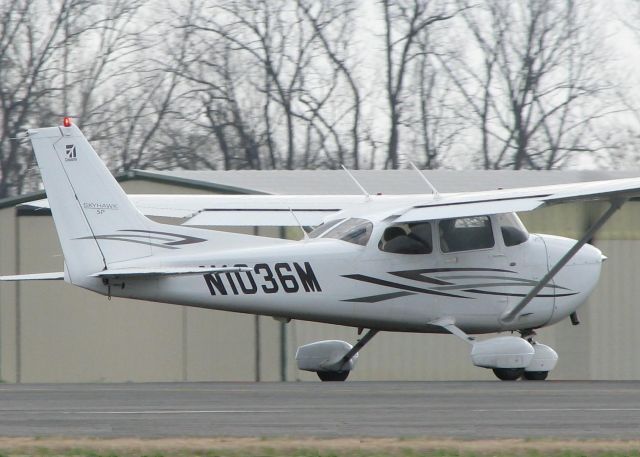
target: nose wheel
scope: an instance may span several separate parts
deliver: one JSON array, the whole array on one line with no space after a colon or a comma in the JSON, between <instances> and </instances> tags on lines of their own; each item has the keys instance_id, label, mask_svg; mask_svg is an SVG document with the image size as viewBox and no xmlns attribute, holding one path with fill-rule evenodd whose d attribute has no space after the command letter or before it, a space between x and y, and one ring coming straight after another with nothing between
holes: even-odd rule
<instances>
[{"instance_id":1,"label":"nose wheel","mask_svg":"<svg viewBox=\"0 0 640 457\"><path fill-rule=\"evenodd\" d=\"M524 379L532 381L542 381L546 379L549 373L548 371L524 371L522 375Z\"/></svg>"}]
</instances>

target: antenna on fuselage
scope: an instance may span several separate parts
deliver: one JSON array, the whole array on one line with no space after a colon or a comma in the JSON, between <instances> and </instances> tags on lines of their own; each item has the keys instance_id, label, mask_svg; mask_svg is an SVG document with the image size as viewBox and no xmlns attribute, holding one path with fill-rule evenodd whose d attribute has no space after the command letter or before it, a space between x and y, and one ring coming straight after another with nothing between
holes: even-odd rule
<instances>
[{"instance_id":1,"label":"antenna on fuselage","mask_svg":"<svg viewBox=\"0 0 640 457\"><path fill-rule=\"evenodd\" d=\"M356 184L367 198L368 199L372 198L371 197L370 195L366 190L358 181L355 177L345 166L341 164L341 167L349 176Z\"/></svg>"},{"instance_id":2,"label":"antenna on fuselage","mask_svg":"<svg viewBox=\"0 0 640 457\"><path fill-rule=\"evenodd\" d=\"M307 231L304 228L295 214L292 208L290 206L289 210L301 230L303 234L304 239L306 240L310 239L309 238Z\"/></svg>"},{"instance_id":3,"label":"antenna on fuselage","mask_svg":"<svg viewBox=\"0 0 640 457\"><path fill-rule=\"evenodd\" d=\"M411 166L420 176L426 183L428 185L432 192L434 199L439 199L440 195L438 191L422 172L412 161L408 161Z\"/></svg>"}]
</instances>

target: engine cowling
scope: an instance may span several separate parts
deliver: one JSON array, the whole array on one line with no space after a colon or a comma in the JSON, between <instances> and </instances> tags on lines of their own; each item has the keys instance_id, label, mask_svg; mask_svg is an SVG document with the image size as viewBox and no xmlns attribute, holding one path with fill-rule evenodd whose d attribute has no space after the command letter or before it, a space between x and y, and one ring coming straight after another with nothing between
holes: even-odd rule
<instances>
[{"instance_id":1,"label":"engine cowling","mask_svg":"<svg viewBox=\"0 0 640 457\"><path fill-rule=\"evenodd\" d=\"M473 343L471 354L472 363L476 366L485 368L498 369L507 368L514 369L525 368L529 366L535 355L535 351L532 345L527 341L520 337L508 336L501 336Z\"/></svg>"},{"instance_id":2,"label":"engine cowling","mask_svg":"<svg viewBox=\"0 0 640 457\"><path fill-rule=\"evenodd\" d=\"M343 364L342 359L354 346L344 341L338 340L324 340L301 346L297 349L295 357L298 369L307 371L318 372L327 371L331 372L338 371L351 371L355 366L358 355L357 353L347 362Z\"/></svg>"}]
</instances>

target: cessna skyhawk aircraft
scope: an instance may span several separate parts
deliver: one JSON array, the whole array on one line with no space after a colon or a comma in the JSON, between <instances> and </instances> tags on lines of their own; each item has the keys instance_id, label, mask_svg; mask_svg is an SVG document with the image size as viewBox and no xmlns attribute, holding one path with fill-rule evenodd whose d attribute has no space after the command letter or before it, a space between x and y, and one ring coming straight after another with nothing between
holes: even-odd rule
<instances>
[{"instance_id":1,"label":"cessna skyhawk aircraft","mask_svg":"<svg viewBox=\"0 0 640 457\"><path fill-rule=\"evenodd\" d=\"M63 126L28 130L28 134L39 165L64 256L64 272L1 277L5 280L63 279L69 283L104 295L271 316L282 320L298 319L351 326L368 332L353 346L345 341L321 341L298 347L296 358L299 369L316 372L322 381L345 380L355 365L359 350L379 331L450 333L470 344L472 364L493 370L500 380L545 379L559 358L553 349L534 340L535 330L569 317L577 323L576 309L586 300L598 281L604 255L586 242L628 199L640 195L640 178L469 193L409 195L397 196L366 195L332 196L209 196L171 201L171 208L187 202L187 212L208 207L194 217L215 214L217 225L273 225L271 220L286 217L317 227L300 241L270 238L156 223L141 213L165 215L168 205L161 197L138 197L133 204L77 127L66 118ZM580 240L528 233L514 212L579 200L608 200L609 207ZM468 335L509 331L508 335L478 341Z\"/></svg>"}]
</instances>

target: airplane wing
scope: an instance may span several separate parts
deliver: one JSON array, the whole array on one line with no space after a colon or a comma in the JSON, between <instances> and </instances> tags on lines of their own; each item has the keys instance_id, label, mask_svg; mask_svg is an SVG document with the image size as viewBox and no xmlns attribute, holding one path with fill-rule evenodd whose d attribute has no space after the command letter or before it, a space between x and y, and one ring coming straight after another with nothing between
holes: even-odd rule
<instances>
[{"instance_id":1,"label":"airplane wing","mask_svg":"<svg viewBox=\"0 0 640 457\"><path fill-rule=\"evenodd\" d=\"M603 200L615 198L630 199L640 196L640 178L630 178L613 180L512 189L456 194L444 194L425 203L412 206L397 218L396 222L430 219L448 218L514 212L530 211L540 207L569 202Z\"/></svg>"},{"instance_id":2,"label":"airplane wing","mask_svg":"<svg viewBox=\"0 0 640 457\"><path fill-rule=\"evenodd\" d=\"M362 195L158 195L130 194L130 199L142 213L149 216L184 218L183 225L200 226L316 226L334 214L344 210L360 208L360 215L379 214L396 215L398 222L418 220L448 218L501 213L530 211L543 206L574 201L602 200L614 197L627 198L640 197L640 178L599 181L475 192L440 194L436 197L431 194L391 195L373 195L369 197ZM22 204L28 207L39 209L49 208L45 199Z\"/></svg>"},{"instance_id":3,"label":"airplane wing","mask_svg":"<svg viewBox=\"0 0 640 457\"><path fill-rule=\"evenodd\" d=\"M160 195L129 194L129 198L140 211L147 216L182 218L187 219L182 225L200 226L296 226L300 224L306 226L319 225L328 216L347 208L363 203L365 199L364 195ZM34 209L48 209L49 205L46 198L20 205Z\"/></svg>"}]
</instances>

